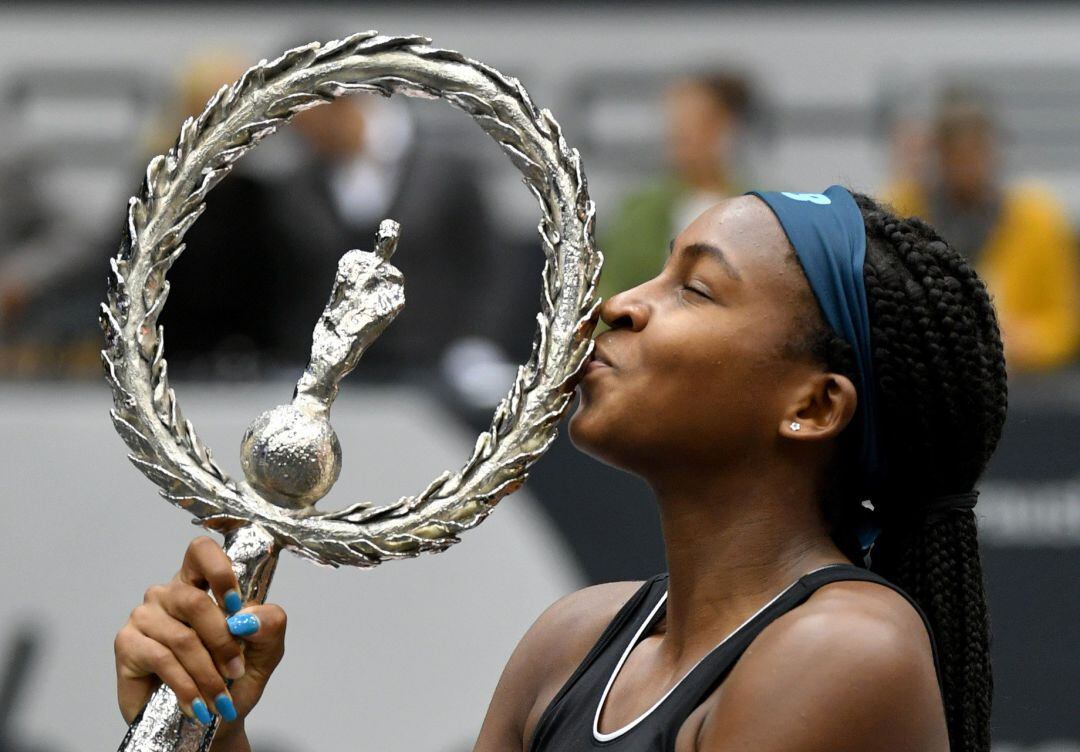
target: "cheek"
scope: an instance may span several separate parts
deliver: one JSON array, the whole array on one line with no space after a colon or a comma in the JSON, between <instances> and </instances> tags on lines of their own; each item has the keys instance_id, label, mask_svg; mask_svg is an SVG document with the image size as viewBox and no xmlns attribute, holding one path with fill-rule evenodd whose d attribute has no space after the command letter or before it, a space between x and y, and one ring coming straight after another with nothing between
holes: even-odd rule
<instances>
[{"instance_id":1,"label":"cheek","mask_svg":"<svg viewBox=\"0 0 1080 752\"><path fill-rule=\"evenodd\" d=\"M654 336L635 350L634 362L616 372L599 375L578 389L581 400L568 425L571 439L577 447L607 462L625 467L647 461L651 453L688 455L725 450L745 441L766 424L775 390L778 365L773 353L775 333L767 312L753 320L718 331L690 332L666 341Z\"/></svg>"},{"instance_id":2,"label":"cheek","mask_svg":"<svg viewBox=\"0 0 1080 752\"><path fill-rule=\"evenodd\" d=\"M678 348L653 348L632 365L615 372L600 375L580 388L580 402L569 424L571 438L577 446L603 459L624 458L645 450L656 451L688 441L698 441L706 424L715 421L726 391L720 375L724 369L715 351L705 351L694 343L683 341Z\"/></svg>"},{"instance_id":3,"label":"cheek","mask_svg":"<svg viewBox=\"0 0 1080 752\"><path fill-rule=\"evenodd\" d=\"M718 337L691 345L672 357L665 382L642 400L654 402L656 409L666 409L695 441L727 442L738 439L762 423L771 410L780 373L776 355L779 350L772 322L759 319L755 322L725 331L722 340Z\"/></svg>"},{"instance_id":4,"label":"cheek","mask_svg":"<svg viewBox=\"0 0 1080 752\"><path fill-rule=\"evenodd\" d=\"M598 374L580 387L578 404L568 424L568 435L577 448L606 463L632 472L638 470L649 455L658 451L668 442L665 435L671 431L671 426L681 421L680 412L671 397L671 384L664 374L639 367L632 370L627 368L616 372Z\"/></svg>"}]
</instances>

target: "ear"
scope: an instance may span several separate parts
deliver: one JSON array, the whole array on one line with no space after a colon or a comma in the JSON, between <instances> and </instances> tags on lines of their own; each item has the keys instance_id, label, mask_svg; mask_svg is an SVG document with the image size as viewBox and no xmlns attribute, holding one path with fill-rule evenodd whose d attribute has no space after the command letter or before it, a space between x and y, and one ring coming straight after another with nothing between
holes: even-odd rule
<instances>
[{"instance_id":1,"label":"ear","mask_svg":"<svg viewBox=\"0 0 1080 752\"><path fill-rule=\"evenodd\" d=\"M850 422L855 412L857 404L857 394L854 384L844 375L833 373L816 373L804 383L790 407L785 413L779 428L781 436L792 439L818 441L833 438L839 435Z\"/></svg>"}]
</instances>

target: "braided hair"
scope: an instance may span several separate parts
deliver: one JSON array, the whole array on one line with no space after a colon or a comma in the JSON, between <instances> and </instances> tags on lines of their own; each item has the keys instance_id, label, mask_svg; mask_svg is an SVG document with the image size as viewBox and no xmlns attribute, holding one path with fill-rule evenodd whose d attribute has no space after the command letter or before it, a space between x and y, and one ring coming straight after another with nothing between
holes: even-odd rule
<instances>
[{"instance_id":1,"label":"braided hair","mask_svg":"<svg viewBox=\"0 0 1080 752\"><path fill-rule=\"evenodd\" d=\"M938 649L943 699L952 752L987 752L990 747L989 720L993 690L989 654L989 625L974 515L971 510L927 511L930 499L970 491L982 473L999 440L1006 414L1007 392L1004 355L996 315L987 290L968 262L921 219L899 217L866 195L854 194L866 225L867 247L864 274L870 321L873 365L880 407L879 430L887 472L883 493L870 498L881 532L873 548L870 567L908 592L928 615ZM854 432L845 429L829 471L830 484L825 507L836 541L851 557L856 558L855 530L864 511L853 478L859 477ZM819 361L830 371L852 376L856 367L850 346L825 325L823 317L803 317L802 333L794 347Z\"/></svg>"}]
</instances>

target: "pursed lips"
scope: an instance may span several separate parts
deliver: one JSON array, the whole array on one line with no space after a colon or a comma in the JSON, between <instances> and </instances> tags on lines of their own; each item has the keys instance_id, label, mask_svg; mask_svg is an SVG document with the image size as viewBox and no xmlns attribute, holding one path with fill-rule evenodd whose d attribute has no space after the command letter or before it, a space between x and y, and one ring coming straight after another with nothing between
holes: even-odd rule
<instances>
[{"instance_id":1,"label":"pursed lips","mask_svg":"<svg viewBox=\"0 0 1080 752\"><path fill-rule=\"evenodd\" d=\"M587 375L602 369L614 368L609 358L600 350L599 346L594 345L594 349L585 370L585 374Z\"/></svg>"}]
</instances>

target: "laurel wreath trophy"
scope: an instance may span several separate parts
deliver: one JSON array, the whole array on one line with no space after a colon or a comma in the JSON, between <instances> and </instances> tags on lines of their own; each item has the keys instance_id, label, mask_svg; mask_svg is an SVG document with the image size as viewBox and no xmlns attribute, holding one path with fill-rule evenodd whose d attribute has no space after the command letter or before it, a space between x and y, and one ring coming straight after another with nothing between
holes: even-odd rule
<instances>
[{"instance_id":1,"label":"laurel wreath trophy","mask_svg":"<svg viewBox=\"0 0 1080 752\"><path fill-rule=\"evenodd\" d=\"M223 533L245 601L263 603L281 549L326 565L372 567L384 561L444 550L487 517L499 500L522 485L528 469L551 444L589 353L599 305L595 289L603 258L594 246L594 211L577 151L568 147L551 112L537 108L519 81L456 52L435 48L422 36L389 37L370 31L322 44L314 42L252 67L235 83L220 88L200 115L186 120L172 149L150 161L139 194L129 200L127 228L111 268L107 298L99 314L107 338L102 360L114 400L111 421L130 450L129 459L174 504L194 515L197 524ZM329 301L314 330L310 362L298 382L292 403L263 413L247 430L240 451L245 480L229 479L183 415L168 378L163 331L157 322L170 290L165 275L184 249L183 236L202 213L207 193L230 172L234 163L298 112L356 91L443 99L470 115L507 153L542 209L539 230L546 257L537 330L530 356L461 470L443 473L418 494L380 507L364 501L337 512L317 512L313 504L328 492L340 472L341 449L327 418L341 380L404 305L402 274L388 262L397 245L398 225L387 219L380 225L373 252L350 251L341 258ZM162 684L129 729L120 750L147 752L193 752L209 748L218 721L199 727L182 713L172 692Z\"/></svg>"}]
</instances>

